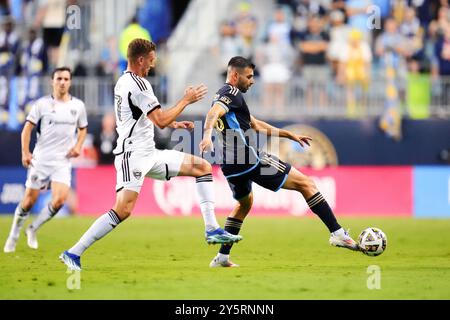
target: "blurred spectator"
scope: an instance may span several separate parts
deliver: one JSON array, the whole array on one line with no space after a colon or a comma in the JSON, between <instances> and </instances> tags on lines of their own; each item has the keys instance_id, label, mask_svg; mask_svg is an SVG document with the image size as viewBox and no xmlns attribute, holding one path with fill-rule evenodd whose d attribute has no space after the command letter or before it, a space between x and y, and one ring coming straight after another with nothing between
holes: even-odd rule
<instances>
[{"instance_id":1,"label":"blurred spectator","mask_svg":"<svg viewBox=\"0 0 450 320\"><path fill-rule=\"evenodd\" d=\"M249 2L245 1L241 1L238 6L238 14L235 19L235 23L238 37L239 37L242 45L241 52L242 56L248 59L253 60L256 43L257 28L258 26L257 19L251 12L251 6Z\"/></svg>"},{"instance_id":2,"label":"blurred spectator","mask_svg":"<svg viewBox=\"0 0 450 320\"><path fill-rule=\"evenodd\" d=\"M28 40L24 45L21 56L21 61L20 61L22 73L25 80L25 95L24 100L19 102L20 107L19 122L23 123L25 119L25 116L29 111L32 102L40 96L41 96L39 79L47 72L47 54L44 45L43 39L39 37L36 30L30 29L28 33Z\"/></svg>"},{"instance_id":3,"label":"blurred spectator","mask_svg":"<svg viewBox=\"0 0 450 320\"><path fill-rule=\"evenodd\" d=\"M347 46L348 39L350 31L350 27L345 24L345 16L343 12L338 10L330 12L330 20L331 24L330 33L330 43L328 49L327 56L331 63L332 70L334 75L337 75L338 67L342 52Z\"/></svg>"},{"instance_id":4,"label":"blurred spectator","mask_svg":"<svg viewBox=\"0 0 450 320\"><path fill-rule=\"evenodd\" d=\"M126 28L122 32L120 36L119 51L120 51L119 68L119 74L126 70L127 62L127 51L129 43L136 38L140 38L148 40L152 41L152 39L148 31L139 24L136 16L134 16Z\"/></svg>"},{"instance_id":5,"label":"blurred spectator","mask_svg":"<svg viewBox=\"0 0 450 320\"><path fill-rule=\"evenodd\" d=\"M359 30L353 29L349 35L348 39L348 43L341 52L339 73L338 78L341 80L338 82L344 83L346 87L347 107L347 115L350 117L354 117L360 115L364 115L366 106L367 92L370 79L372 56L371 50L367 42L363 40L363 35ZM357 97L358 95L362 98L358 101Z\"/></svg>"},{"instance_id":6,"label":"blurred spectator","mask_svg":"<svg viewBox=\"0 0 450 320\"><path fill-rule=\"evenodd\" d=\"M436 0L408 0L408 6L409 6L415 9L421 25L424 29L424 30L428 30L428 27L433 18L433 2Z\"/></svg>"},{"instance_id":7,"label":"blurred spectator","mask_svg":"<svg viewBox=\"0 0 450 320\"><path fill-rule=\"evenodd\" d=\"M406 58L411 56L411 49L407 47L407 40L399 31L397 22L393 18L389 18L385 20L384 28L384 32L376 39L375 50L376 54L380 57L381 67L386 68L385 61L388 54L390 60L392 58L393 65L397 72L396 72L399 79L403 79L406 75Z\"/></svg>"},{"instance_id":8,"label":"blurred spectator","mask_svg":"<svg viewBox=\"0 0 450 320\"><path fill-rule=\"evenodd\" d=\"M35 29L43 28L43 38L45 46L48 51L49 63L51 68L57 67L59 56L59 48L64 31L66 20L66 0L38 0L38 10L34 25Z\"/></svg>"},{"instance_id":9,"label":"blurred spectator","mask_svg":"<svg viewBox=\"0 0 450 320\"><path fill-rule=\"evenodd\" d=\"M211 47L213 54L219 58L218 64L220 72L221 79L222 83L226 77L227 70L227 66L229 61L232 57L242 55L242 39L236 36L236 29L235 24L231 21L226 20L222 22L220 26L220 35L218 38L218 42Z\"/></svg>"},{"instance_id":10,"label":"blurred spectator","mask_svg":"<svg viewBox=\"0 0 450 320\"><path fill-rule=\"evenodd\" d=\"M94 141L94 145L98 153L98 164L110 164L114 163L115 156L113 153L117 137L115 118L114 113L108 113L103 116L102 121L102 125L101 132L95 135Z\"/></svg>"},{"instance_id":11,"label":"blurred spectator","mask_svg":"<svg viewBox=\"0 0 450 320\"><path fill-rule=\"evenodd\" d=\"M153 41L158 44L161 42L165 42L169 37L171 33L172 23L172 14L171 1L163 0L146 0L143 6L138 13L138 20L140 25L145 28L152 37Z\"/></svg>"},{"instance_id":12,"label":"blurred spectator","mask_svg":"<svg viewBox=\"0 0 450 320\"><path fill-rule=\"evenodd\" d=\"M445 28L450 24L450 9L447 7L441 7L438 12L438 15L436 20L434 20L430 23L428 31L431 38L436 41L439 37L443 36Z\"/></svg>"},{"instance_id":13,"label":"blurred spectator","mask_svg":"<svg viewBox=\"0 0 450 320\"><path fill-rule=\"evenodd\" d=\"M15 31L13 17L7 16L2 18L2 29L0 32L0 126L2 126L8 122L9 116L8 111L10 87L10 81L17 72L19 64L19 59L20 39L18 33Z\"/></svg>"},{"instance_id":14,"label":"blurred spectator","mask_svg":"<svg viewBox=\"0 0 450 320\"><path fill-rule=\"evenodd\" d=\"M292 0L290 2L292 10L294 13L305 18L306 18L312 15L317 16L324 17L328 11L326 5L324 5L324 2L328 2L329 1L311 0Z\"/></svg>"},{"instance_id":15,"label":"blurred spectator","mask_svg":"<svg viewBox=\"0 0 450 320\"><path fill-rule=\"evenodd\" d=\"M108 36L105 44L101 51L100 60L96 68L96 74L100 76L110 76L115 77L120 76L117 74L119 62L119 58L117 50L118 45L117 40L114 36Z\"/></svg>"},{"instance_id":16,"label":"blurred spectator","mask_svg":"<svg viewBox=\"0 0 450 320\"><path fill-rule=\"evenodd\" d=\"M385 131L387 135L397 141L401 139L402 135L401 126L401 119L402 115L401 110L400 95L404 100L404 94L405 90L407 70L406 69L406 57L410 57L410 53L406 47L405 39L398 30L397 22L392 18L388 18L385 23L384 27L385 31L380 35L376 41L376 54L381 58L380 60L384 77L383 78L385 85L385 110L380 120L380 128Z\"/></svg>"},{"instance_id":17,"label":"blurred spectator","mask_svg":"<svg viewBox=\"0 0 450 320\"><path fill-rule=\"evenodd\" d=\"M324 17L327 11L325 7L319 1L305 0L291 0L290 3L291 7L294 17L292 25L293 31L293 36L295 39L295 34L306 32L308 27L308 20L310 16L317 16ZM294 43L294 47L298 44Z\"/></svg>"},{"instance_id":18,"label":"blurred spectator","mask_svg":"<svg viewBox=\"0 0 450 320\"><path fill-rule=\"evenodd\" d=\"M72 29L68 30L70 33L70 48L73 50L77 50L83 52L91 49L91 45L89 37L91 30L90 31L91 24L91 14L92 0L67 0L67 6L75 5L79 8L80 12L80 29Z\"/></svg>"},{"instance_id":19,"label":"blurred spectator","mask_svg":"<svg viewBox=\"0 0 450 320\"><path fill-rule=\"evenodd\" d=\"M446 25L444 29L443 37L440 38L435 45L434 49L435 59L436 63L432 67L432 77L434 81L440 80L441 105L448 105L450 102L450 51L450 25Z\"/></svg>"},{"instance_id":20,"label":"blurred spectator","mask_svg":"<svg viewBox=\"0 0 450 320\"><path fill-rule=\"evenodd\" d=\"M387 18L391 15L392 5L391 5L393 1L391 0L372 0L372 4L377 9L379 13L379 17L377 17L379 24L379 28L375 27L372 31L372 33L373 39L367 39L373 42L372 40L377 38L382 31L381 25L382 26L383 26ZM373 11L369 11L370 14L373 15L375 11L371 10Z\"/></svg>"},{"instance_id":21,"label":"blurred spectator","mask_svg":"<svg viewBox=\"0 0 450 320\"><path fill-rule=\"evenodd\" d=\"M113 95L114 81L118 75L118 71L119 59L117 51L117 39L113 36L109 36L106 41L106 43L101 52L100 60L96 67L95 71L95 75L101 78L99 85L98 91L99 95L99 105L103 107L109 107L113 105Z\"/></svg>"},{"instance_id":22,"label":"blurred spectator","mask_svg":"<svg viewBox=\"0 0 450 320\"><path fill-rule=\"evenodd\" d=\"M364 36L363 38L370 43L371 41L371 31L368 27L369 16L368 12L368 8L373 4L372 0L347 0L346 5L346 12L348 19L348 23L351 28L359 30Z\"/></svg>"},{"instance_id":23,"label":"blurred spectator","mask_svg":"<svg viewBox=\"0 0 450 320\"><path fill-rule=\"evenodd\" d=\"M283 43L283 45L290 45L290 39L291 25L286 16L286 11L281 7L279 7L274 11L272 20L268 23L266 32L267 34L267 39L276 38L278 42Z\"/></svg>"},{"instance_id":24,"label":"blurred spectator","mask_svg":"<svg viewBox=\"0 0 450 320\"><path fill-rule=\"evenodd\" d=\"M5 16L9 16L11 13L10 11L9 0L0 0L0 18Z\"/></svg>"},{"instance_id":25,"label":"blurred spectator","mask_svg":"<svg viewBox=\"0 0 450 320\"><path fill-rule=\"evenodd\" d=\"M308 107L312 107L313 103L313 96L318 96L319 100L318 104L322 106L326 104L326 96L325 87L330 76L330 72L326 57L326 53L328 49L329 41L329 34L323 31L322 20L317 16L313 16L309 18L308 26L308 30L304 33L300 35L300 42L299 47L302 60L302 75L307 85L312 88L307 89L307 103ZM317 93L313 90L317 85Z\"/></svg>"},{"instance_id":26,"label":"blurred spectator","mask_svg":"<svg viewBox=\"0 0 450 320\"><path fill-rule=\"evenodd\" d=\"M335 11L336 10L342 12L344 15L344 19L345 23L347 21L346 12L346 0L332 0L331 3L331 10Z\"/></svg>"},{"instance_id":27,"label":"blurred spectator","mask_svg":"<svg viewBox=\"0 0 450 320\"><path fill-rule=\"evenodd\" d=\"M421 69L421 65L424 65L425 54L423 38L424 36L424 31L413 7L407 7L405 11L404 19L399 29L400 33L405 37L406 41L406 45L410 53L410 57L408 60L408 70L415 70Z\"/></svg>"},{"instance_id":28,"label":"blurred spectator","mask_svg":"<svg viewBox=\"0 0 450 320\"><path fill-rule=\"evenodd\" d=\"M270 33L268 41L257 51L257 64L261 66L261 78L263 85L263 100L264 110L272 112L282 111L285 105L285 87L291 75L290 70L290 61L292 61L292 49L289 42L281 40L280 35L276 33Z\"/></svg>"}]
</instances>

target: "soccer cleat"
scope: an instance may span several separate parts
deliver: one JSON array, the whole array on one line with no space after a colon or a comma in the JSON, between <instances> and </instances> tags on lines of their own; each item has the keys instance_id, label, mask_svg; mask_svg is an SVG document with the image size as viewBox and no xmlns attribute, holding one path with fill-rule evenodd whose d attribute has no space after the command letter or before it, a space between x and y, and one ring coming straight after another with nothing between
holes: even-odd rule
<instances>
[{"instance_id":1,"label":"soccer cleat","mask_svg":"<svg viewBox=\"0 0 450 320\"><path fill-rule=\"evenodd\" d=\"M59 258L70 270L75 271L81 271L81 267L80 256L73 254L69 253L68 251L64 251L59 257Z\"/></svg>"},{"instance_id":2,"label":"soccer cleat","mask_svg":"<svg viewBox=\"0 0 450 320\"><path fill-rule=\"evenodd\" d=\"M234 263L230 260L229 259L223 260L220 259L219 256L215 256L213 260L211 261L209 266L212 268L219 267L238 267L240 266Z\"/></svg>"},{"instance_id":3,"label":"soccer cleat","mask_svg":"<svg viewBox=\"0 0 450 320\"><path fill-rule=\"evenodd\" d=\"M36 235L36 231L31 227L27 227L29 228L25 229L25 234L27 238L27 243L30 248L34 249L38 249L38 243Z\"/></svg>"},{"instance_id":4,"label":"soccer cleat","mask_svg":"<svg viewBox=\"0 0 450 320\"><path fill-rule=\"evenodd\" d=\"M208 244L227 244L236 243L243 239L243 237L239 235L234 235L226 231L221 228L217 228L217 229L213 231L207 232L205 237Z\"/></svg>"},{"instance_id":5,"label":"soccer cleat","mask_svg":"<svg viewBox=\"0 0 450 320\"><path fill-rule=\"evenodd\" d=\"M9 236L5 244L4 249L3 248L4 253L10 253L15 252L17 240L18 239L14 239L10 237Z\"/></svg>"},{"instance_id":6,"label":"soccer cleat","mask_svg":"<svg viewBox=\"0 0 450 320\"><path fill-rule=\"evenodd\" d=\"M359 251L360 249L358 245L349 235L347 231L344 231L343 234L337 235L336 232L332 233L331 233L329 241L329 243L333 246L345 248L356 251Z\"/></svg>"}]
</instances>

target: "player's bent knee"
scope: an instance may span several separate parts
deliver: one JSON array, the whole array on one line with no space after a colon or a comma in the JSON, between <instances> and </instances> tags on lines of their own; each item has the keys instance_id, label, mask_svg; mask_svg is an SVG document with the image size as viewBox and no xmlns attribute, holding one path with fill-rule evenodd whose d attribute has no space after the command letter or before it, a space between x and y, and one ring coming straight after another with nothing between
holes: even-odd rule
<instances>
[{"instance_id":1,"label":"player's bent knee","mask_svg":"<svg viewBox=\"0 0 450 320\"><path fill-rule=\"evenodd\" d=\"M21 204L22 209L27 210L27 211L31 209L36 202L38 197L33 195L25 195L25 196L22 201Z\"/></svg>"},{"instance_id":2,"label":"player's bent knee","mask_svg":"<svg viewBox=\"0 0 450 320\"><path fill-rule=\"evenodd\" d=\"M212 165L207 161L203 159L202 159L201 163L197 166L196 170L197 176L202 176L207 174L211 174L212 172Z\"/></svg>"},{"instance_id":3,"label":"player's bent knee","mask_svg":"<svg viewBox=\"0 0 450 320\"><path fill-rule=\"evenodd\" d=\"M313 180L309 177L307 176L303 176L300 178L296 179L295 184L294 182L295 188L295 189L303 194L308 193L308 194L312 192L317 189L315 184Z\"/></svg>"},{"instance_id":4,"label":"player's bent knee","mask_svg":"<svg viewBox=\"0 0 450 320\"><path fill-rule=\"evenodd\" d=\"M57 198L52 201L51 203L53 208L57 209L57 210L61 208L64 204L66 200L66 197L60 197L62 198Z\"/></svg>"}]
</instances>

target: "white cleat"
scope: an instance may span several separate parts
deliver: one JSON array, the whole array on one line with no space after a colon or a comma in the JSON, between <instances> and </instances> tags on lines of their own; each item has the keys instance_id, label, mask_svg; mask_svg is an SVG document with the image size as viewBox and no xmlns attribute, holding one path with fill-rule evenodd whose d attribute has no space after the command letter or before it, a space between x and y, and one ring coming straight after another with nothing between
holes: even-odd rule
<instances>
[{"instance_id":1,"label":"white cleat","mask_svg":"<svg viewBox=\"0 0 450 320\"><path fill-rule=\"evenodd\" d=\"M25 230L25 232L27 239L27 243L30 248L34 249L38 249L38 243L37 239L36 232L33 228L29 227Z\"/></svg>"},{"instance_id":2,"label":"white cleat","mask_svg":"<svg viewBox=\"0 0 450 320\"><path fill-rule=\"evenodd\" d=\"M10 237L9 236L5 244L4 249L3 248L4 253L10 253L15 252L17 239L14 239Z\"/></svg>"},{"instance_id":3,"label":"white cleat","mask_svg":"<svg viewBox=\"0 0 450 320\"><path fill-rule=\"evenodd\" d=\"M212 268L219 267L238 267L240 266L236 264L231 261L232 260L226 259L220 259L219 256L215 256L213 260L211 262L209 266Z\"/></svg>"},{"instance_id":4,"label":"white cleat","mask_svg":"<svg viewBox=\"0 0 450 320\"><path fill-rule=\"evenodd\" d=\"M329 241L329 243L333 246L345 248L356 251L360 250L358 245L357 242L352 239L349 235L347 231L344 231L344 232L340 234L336 234L336 232L332 233L331 233Z\"/></svg>"}]
</instances>

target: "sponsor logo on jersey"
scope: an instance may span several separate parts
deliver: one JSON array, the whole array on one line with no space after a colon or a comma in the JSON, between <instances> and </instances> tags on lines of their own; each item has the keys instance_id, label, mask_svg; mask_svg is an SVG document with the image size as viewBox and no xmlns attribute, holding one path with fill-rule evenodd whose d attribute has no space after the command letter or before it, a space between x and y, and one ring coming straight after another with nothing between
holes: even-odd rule
<instances>
[{"instance_id":1,"label":"sponsor logo on jersey","mask_svg":"<svg viewBox=\"0 0 450 320\"><path fill-rule=\"evenodd\" d=\"M218 99L228 105L229 104L231 103L231 99L226 96L223 96Z\"/></svg>"}]
</instances>

